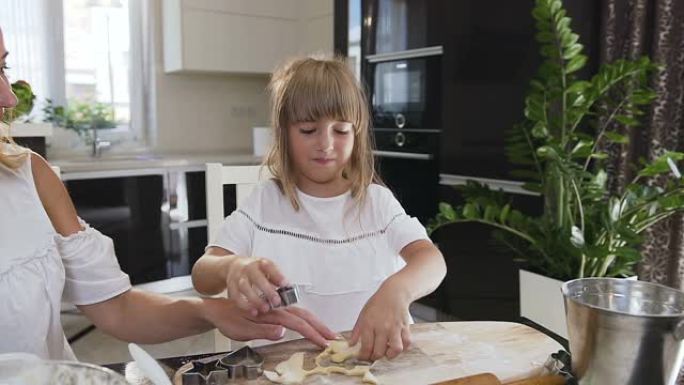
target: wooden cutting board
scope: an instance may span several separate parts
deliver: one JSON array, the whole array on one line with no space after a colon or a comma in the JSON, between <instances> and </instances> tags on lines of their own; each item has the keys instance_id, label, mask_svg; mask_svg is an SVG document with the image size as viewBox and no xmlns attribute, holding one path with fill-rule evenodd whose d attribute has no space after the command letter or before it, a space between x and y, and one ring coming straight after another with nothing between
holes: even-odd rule
<instances>
[{"instance_id":1,"label":"wooden cutting board","mask_svg":"<svg viewBox=\"0 0 684 385\"><path fill-rule=\"evenodd\" d=\"M549 355L562 349L561 345L549 337L525 325L505 322L449 322L447 323L425 323L411 325L413 346L393 360L380 360L373 365L372 372L382 384L422 385L487 372L494 373L503 383L539 375L544 364ZM264 369L271 370L280 362L287 359L295 352L306 352L305 368L310 369L314 366L313 359L322 350L305 340L296 340L255 348L265 358ZM335 374L327 376L317 375L308 377L304 383L308 385L337 384L361 384L360 378ZM235 382L235 384L264 385L273 384L263 376L256 380Z\"/></svg>"}]
</instances>

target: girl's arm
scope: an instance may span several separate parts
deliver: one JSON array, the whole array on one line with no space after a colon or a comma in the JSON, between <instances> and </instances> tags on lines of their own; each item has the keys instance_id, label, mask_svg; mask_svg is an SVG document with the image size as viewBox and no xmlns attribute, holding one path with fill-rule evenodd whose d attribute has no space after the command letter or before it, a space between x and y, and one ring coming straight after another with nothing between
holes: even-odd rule
<instances>
[{"instance_id":1,"label":"girl's arm","mask_svg":"<svg viewBox=\"0 0 684 385\"><path fill-rule=\"evenodd\" d=\"M383 284L392 287L402 298L410 303L431 293L438 287L446 275L446 264L443 256L440 251L436 248L432 242L425 240L419 240L411 243L406 246L401 250L400 254L406 263L406 266L398 272L388 278Z\"/></svg>"},{"instance_id":2,"label":"girl's arm","mask_svg":"<svg viewBox=\"0 0 684 385\"><path fill-rule=\"evenodd\" d=\"M369 300L362 311L353 330L350 343L354 345L359 341L361 342L360 359L378 359L385 356L392 359L410 345L410 333L409 329L410 317L408 310L410 303L434 291L439 285L446 275L446 266L442 253L428 240L418 240L409 244L402 249L400 254L406 262L406 266L383 282L379 289Z\"/></svg>"},{"instance_id":3,"label":"girl's arm","mask_svg":"<svg viewBox=\"0 0 684 385\"><path fill-rule=\"evenodd\" d=\"M192 269L192 280L194 288L200 293L207 295L216 295L226 290L227 286L226 278L228 265L237 257L232 251L219 247L209 247L206 251L204 255L197 260Z\"/></svg>"},{"instance_id":4,"label":"girl's arm","mask_svg":"<svg viewBox=\"0 0 684 385\"><path fill-rule=\"evenodd\" d=\"M329 340L334 334L319 322L309 313L301 309L291 309L275 311L256 317L251 317L245 312L238 309L234 301L223 299L201 299L197 298L177 299L136 290L129 290L117 296L96 304L79 306L86 316L99 328L121 339L143 343L160 342L195 334L218 327L221 332L234 339L279 338L283 331L281 325L294 330L321 346L325 344L324 334ZM83 230L78 220L75 208L64 186L44 159L38 155L31 153L33 176L40 199L56 231L63 236L68 236Z\"/></svg>"},{"instance_id":5,"label":"girl's arm","mask_svg":"<svg viewBox=\"0 0 684 385\"><path fill-rule=\"evenodd\" d=\"M193 286L201 293L211 295L227 290L229 297L235 300L239 307L250 312L253 315L270 312L271 305L280 305L280 298L276 290L280 286L288 285L286 279L273 262L267 259L241 256L236 255L229 250L218 247L210 247L207 251L194 265L192 271Z\"/></svg>"}]
</instances>

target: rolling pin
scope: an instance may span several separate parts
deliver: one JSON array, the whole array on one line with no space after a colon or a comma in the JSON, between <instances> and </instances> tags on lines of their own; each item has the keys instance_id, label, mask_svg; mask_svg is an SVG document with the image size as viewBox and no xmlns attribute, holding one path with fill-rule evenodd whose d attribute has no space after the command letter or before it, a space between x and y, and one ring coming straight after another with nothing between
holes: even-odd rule
<instances>
[{"instance_id":1,"label":"rolling pin","mask_svg":"<svg viewBox=\"0 0 684 385\"><path fill-rule=\"evenodd\" d=\"M565 385L565 378L558 375L549 375L511 382L503 384L494 374L488 373L485 373L446 381L433 384L431 385Z\"/></svg>"}]
</instances>

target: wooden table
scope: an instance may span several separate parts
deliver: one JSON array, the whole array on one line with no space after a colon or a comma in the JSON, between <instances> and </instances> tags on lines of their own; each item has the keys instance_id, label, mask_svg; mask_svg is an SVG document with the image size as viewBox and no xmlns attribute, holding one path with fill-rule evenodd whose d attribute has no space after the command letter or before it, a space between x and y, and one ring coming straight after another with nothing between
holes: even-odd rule
<instances>
[{"instance_id":1,"label":"wooden table","mask_svg":"<svg viewBox=\"0 0 684 385\"><path fill-rule=\"evenodd\" d=\"M561 345L546 335L528 326L516 323L500 322L445 322L416 324L411 327L413 344L410 349L391 361L385 359L377 361L371 370L382 384L392 384L421 385L486 372L492 372L503 382L532 377L539 374L544 363L550 354L563 349ZM310 369L313 365L313 359L322 350L305 340L295 340L256 348L265 360L264 369L272 371L276 364L289 358L294 352L306 352L305 368ZM304 384L310 385L329 384L361 384L359 377L348 377L335 374L326 376L318 375L308 377ZM264 377L251 381L239 381L234 384L264 385L273 384ZM177 361L161 360L175 369L192 358L187 356L185 360ZM129 367L126 371L128 380L135 371Z\"/></svg>"}]
</instances>

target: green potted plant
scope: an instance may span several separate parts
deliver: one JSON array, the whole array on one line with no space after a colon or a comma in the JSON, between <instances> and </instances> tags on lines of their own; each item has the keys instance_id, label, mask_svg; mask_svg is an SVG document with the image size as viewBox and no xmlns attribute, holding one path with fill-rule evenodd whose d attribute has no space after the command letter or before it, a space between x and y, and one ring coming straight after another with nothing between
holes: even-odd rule
<instances>
[{"instance_id":1,"label":"green potted plant","mask_svg":"<svg viewBox=\"0 0 684 385\"><path fill-rule=\"evenodd\" d=\"M91 143L94 137L94 130L109 129L114 128L118 125L115 118L114 109L108 104L99 102L74 100L69 102L66 108L62 106L55 105L52 100L47 99L46 105L43 109L44 121L52 123L56 125L76 132L87 144Z\"/></svg>"},{"instance_id":2,"label":"green potted plant","mask_svg":"<svg viewBox=\"0 0 684 385\"><path fill-rule=\"evenodd\" d=\"M621 145L629 141L623 130L636 129L643 111L656 96L647 86L649 75L658 69L647 57L632 61L621 60L605 65L589 80L578 79L577 73L587 61L560 0L536 0L532 14L536 22L537 36L543 61L526 97L523 122L511 129L507 138L506 151L509 161L520 167L512 175L526 180L523 188L540 194L543 199L543 214L534 217L515 209L502 193L472 181L461 187L464 203L456 208L448 203L440 203L438 214L428 228L432 231L449 224L461 222L479 222L494 226L494 237L509 247L515 256L523 261L531 272L521 272L521 314L564 336L565 324L560 284L565 280L581 277L626 277L635 275L635 266L641 259L639 248L643 231L654 224L684 209L684 184L676 164L684 158L683 153L669 152L654 161L641 164L635 178L621 192L613 194L606 190L607 174L604 162L608 155L600 150L607 143ZM533 293L552 297L553 304L542 304L543 299L527 298L524 288L531 289ZM528 285L526 274L542 283ZM526 314L526 305L535 307L533 314ZM651 183L655 176L662 182L658 185ZM551 319L538 319L546 313Z\"/></svg>"}]
</instances>

